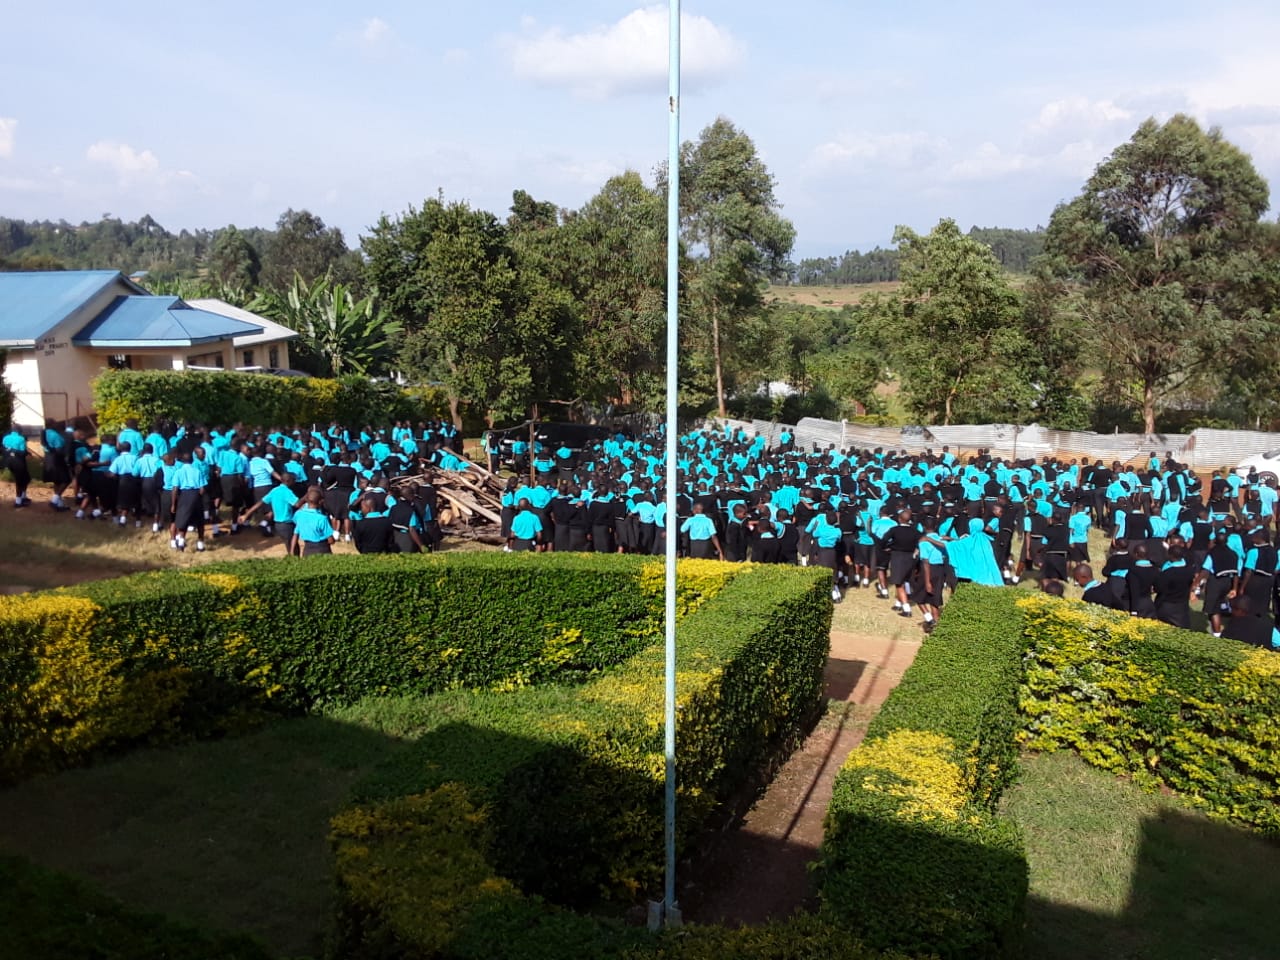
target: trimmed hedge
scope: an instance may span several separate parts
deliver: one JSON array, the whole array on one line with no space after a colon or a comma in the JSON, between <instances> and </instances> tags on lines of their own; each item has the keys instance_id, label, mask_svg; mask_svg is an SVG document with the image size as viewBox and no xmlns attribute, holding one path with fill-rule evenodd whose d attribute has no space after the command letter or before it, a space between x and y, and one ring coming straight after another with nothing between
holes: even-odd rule
<instances>
[{"instance_id":1,"label":"trimmed hedge","mask_svg":"<svg viewBox=\"0 0 1280 960\"><path fill-rule=\"evenodd\" d=\"M1015 593L1006 589L967 585L957 593L936 631L925 641L915 661L870 726L863 745L851 754L836 780L819 861L823 910L871 945L955 957L1010 957L1019 955L1028 875L1021 839L1016 826L995 813L1000 794L1015 776L1018 696L1023 640Z\"/></svg>"},{"instance_id":2,"label":"trimmed hedge","mask_svg":"<svg viewBox=\"0 0 1280 960\"><path fill-rule=\"evenodd\" d=\"M359 803L333 819L333 839L339 896L338 955L363 960L397 957L610 957L653 949L643 932L564 909L615 896L627 901L656 886L662 867L662 649L655 643L613 671L578 687L553 686L497 692L456 692L435 697L424 712L422 738L357 788ZM796 734L821 703L822 674L828 652L831 607L822 571L796 568L748 567L709 603L683 621L678 640L680 714L678 834L681 846L768 752ZM768 931L754 931L757 942L772 941ZM780 943L792 935L779 927Z\"/></svg>"},{"instance_id":3,"label":"trimmed hedge","mask_svg":"<svg viewBox=\"0 0 1280 960\"><path fill-rule=\"evenodd\" d=\"M1280 836L1280 655L1243 644L1122 615L1095 606L1030 597L1020 602L1030 652L1020 701L1026 727L1021 739L1028 748L1047 751L1069 746L1094 766L1127 775L1150 790L1166 784L1211 816L1244 824L1272 837Z\"/></svg>"},{"instance_id":4,"label":"trimmed hedge","mask_svg":"<svg viewBox=\"0 0 1280 960\"><path fill-rule=\"evenodd\" d=\"M661 633L661 564L636 557L529 557L495 554L324 558L299 561L260 560L148 574L40 594L0 597L0 782L74 763L102 747L218 727L249 708L304 709L376 695L420 694L465 687L517 688L534 683L580 681L626 660ZM707 561L683 565L682 606L693 607L719 590L739 568Z\"/></svg>"},{"instance_id":5,"label":"trimmed hedge","mask_svg":"<svg viewBox=\"0 0 1280 960\"><path fill-rule=\"evenodd\" d=\"M131 417L146 425L158 419L199 422L211 425L242 422L259 426L326 424L334 420L352 427L370 424L381 426L397 420L439 419L448 415L447 397L437 388L427 387L404 389L393 383L371 382L367 377L347 376L336 379L286 377L229 371L118 371L106 371L93 381L94 402L101 430L117 430Z\"/></svg>"},{"instance_id":6,"label":"trimmed hedge","mask_svg":"<svg viewBox=\"0 0 1280 960\"><path fill-rule=\"evenodd\" d=\"M7 958L56 958L60 960L229 960L271 960L271 955L254 941L242 936L208 935L157 916L133 912L115 900L65 876L41 869L14 857L0 856L0 955Z\"/></svg>"}]
</instances>

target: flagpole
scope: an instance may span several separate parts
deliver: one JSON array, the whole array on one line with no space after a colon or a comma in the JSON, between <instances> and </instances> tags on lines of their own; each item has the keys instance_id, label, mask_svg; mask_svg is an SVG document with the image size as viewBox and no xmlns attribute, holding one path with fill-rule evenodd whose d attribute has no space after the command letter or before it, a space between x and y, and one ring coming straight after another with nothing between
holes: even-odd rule
<instances>
[{"instance_id":1,"label":"flagpole","mask_svg":"<svg viewBox=\"0 0 1280 960\"><path fill-rule=\"evenodd\" d=\"M667 221L667 325L666 442L665 651L665 876L661 923L665 927L679 926L681 921L675 890L676 849L676 556L678 541L677 483L679 302L680 62L680 0L669 0L669 129Z\"/></svg>"}]
</instances>

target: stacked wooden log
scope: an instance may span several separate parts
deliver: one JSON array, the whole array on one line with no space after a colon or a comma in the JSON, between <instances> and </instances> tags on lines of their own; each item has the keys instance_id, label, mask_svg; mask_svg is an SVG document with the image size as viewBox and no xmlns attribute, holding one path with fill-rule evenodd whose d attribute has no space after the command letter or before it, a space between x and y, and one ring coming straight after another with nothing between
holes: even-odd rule
<instances>
[{"instance_id":1,"label":"stacked wooden log","mask_svg":"<svg viewBox=\"0 0 1280 960\"><path fill-rule=\"evenodd\" d=\"M465 471L453 471L427 466L421 474L401 476L391 482L392 493L402 490L407 494L416 486L430 485L435 491L439 507L438 521L446 533L497 544L501 542L501 498L504 482L494 474L476 464L470 464Z\"/></svg>"}]
</instances>

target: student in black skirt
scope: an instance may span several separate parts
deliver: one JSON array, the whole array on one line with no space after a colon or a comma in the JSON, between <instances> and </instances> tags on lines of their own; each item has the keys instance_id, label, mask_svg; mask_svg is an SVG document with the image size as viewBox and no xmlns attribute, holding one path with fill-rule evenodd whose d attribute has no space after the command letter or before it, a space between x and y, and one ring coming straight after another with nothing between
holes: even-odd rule
<instances>
[{"instance_id":1,"label":"student in black skirt","mask_svg":"<svg viewBox=\"0 0 1280 960\"><path fill-rule=\"evenodd\" d=\"M1228 530L1218 529L1215 534L1214 541L1198 573L1199 587L1204 596L1203 609L1210 621L1210 630L1216 636L1222 636L1225 615L1230 611L1229 598L1237 593L1241 564L1238 556L1228 543Z\"/></svg>"},{"instance_id":2,"label":"student in black skirt","mask_svg":"<svg viewBox=\"0 0 1280 960\"><path fill-rule=\"evenodd\" d=\"M380 504L376 495L366 495L359 503L359 512L352 524L352 538L357 551L362 554L379 554L395 552L395 544L391 519L385 507L385 499Z\"/></svg>"}]
</instances>

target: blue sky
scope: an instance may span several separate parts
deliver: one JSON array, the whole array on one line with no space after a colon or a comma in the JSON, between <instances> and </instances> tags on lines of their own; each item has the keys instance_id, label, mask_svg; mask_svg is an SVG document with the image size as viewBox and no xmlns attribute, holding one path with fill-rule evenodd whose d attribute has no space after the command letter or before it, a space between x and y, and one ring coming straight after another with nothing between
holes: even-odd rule
<instances>
[{"instance_id":1,"label":"blue sky","mask_svg":"<svg viewBox=\"0 0 1280 960\"><path fill-rule=\"evenodd\" d=\"M80 221L108 212L131 220L147 212L167 227L270 225L285 207L308 208L342 229L352 245L381 212L395 213L438 193L504 214L515 187L570 208L585 202L612 174L631 168L648 175L666 155L665 5L600 0L441 2L95 2L72 0L55 5L4 3L5 52L0 61L0 215ZM777 179L777 195L797 228L796 258L888 244L895 223L927 230L942 216L970 225L1031 227L1046 222L1055 204L1074 195L1094 166L1147 116L1188 111L1248 151L1267 180L1280 183L1280 61L1271 50L1280 31L1280 4L1130 0L1064 3L848 0L704 0L686 3L684 135L689 140L720 113L749 133Z\"/></svg>"}]
</instances>

